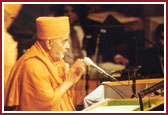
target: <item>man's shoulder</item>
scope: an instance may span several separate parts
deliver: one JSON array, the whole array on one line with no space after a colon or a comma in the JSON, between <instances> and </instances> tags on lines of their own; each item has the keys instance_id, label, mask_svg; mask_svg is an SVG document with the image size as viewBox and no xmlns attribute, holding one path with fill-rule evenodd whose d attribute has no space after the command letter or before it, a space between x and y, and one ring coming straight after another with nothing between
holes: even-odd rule
<instances>
[{"instance_id":1,"label":"man's shoulder","mask_svg":"<svg viewBox=\"0 0 168 115\"><path fill-rule=\"evenodd\" d=\"M24 66L27 67L36 68L40 68L44 66L44 64L42 60L37 57L33 57L29 58L25 60L24 61Z\"/></svg>"}]
</instances>

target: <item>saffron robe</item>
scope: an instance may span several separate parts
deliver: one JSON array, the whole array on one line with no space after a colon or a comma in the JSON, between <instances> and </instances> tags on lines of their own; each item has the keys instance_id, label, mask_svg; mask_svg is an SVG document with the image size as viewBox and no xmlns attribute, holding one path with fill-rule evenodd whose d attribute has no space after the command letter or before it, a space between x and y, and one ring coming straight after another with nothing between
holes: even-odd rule
<instances>
[{"instance_id":1,"label":"saffron robe","mask_svg":"<svg viewBox=\"0 0 168 115\"><path fill-rule=\"evenodd\" d=\"M18 110L25 111L71 111L75 110L73 103L74 90L71 87L63 96L59 95L61 94L61 90L60 86L64 81L66 79L65 74L65 63L63 59L60 60L56 62L52 62L52 61L49 56L44 50L41 46L38 41L17 61L17 62L14 66L10 74L9 78L5 92L5 106L18 106Z\"/></svg>"}]
</instances>

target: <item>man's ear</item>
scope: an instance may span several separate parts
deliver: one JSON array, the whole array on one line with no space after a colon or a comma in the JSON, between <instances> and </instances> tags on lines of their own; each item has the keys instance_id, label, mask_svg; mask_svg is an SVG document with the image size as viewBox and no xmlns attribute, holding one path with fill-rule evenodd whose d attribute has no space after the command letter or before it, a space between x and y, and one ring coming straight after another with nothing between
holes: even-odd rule
<instances>
[{"instance_id":1,"label":"man's ear","mask_svg":"<svg viewBox=\"0 0 168 115\"><path fill-rule=\"evenodd\" d=\"M48 50L51 50L51 43L52 41L51 40L47 40L46 42L46 46Z\"/></svg>"}]
</instances>

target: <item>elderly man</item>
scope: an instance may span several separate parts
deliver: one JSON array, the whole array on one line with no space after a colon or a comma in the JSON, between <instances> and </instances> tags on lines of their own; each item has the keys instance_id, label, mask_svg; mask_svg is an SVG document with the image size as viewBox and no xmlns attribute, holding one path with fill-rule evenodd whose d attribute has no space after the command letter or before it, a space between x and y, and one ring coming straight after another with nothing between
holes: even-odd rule
<instances>
[{"instance_id":1,"label":"elderly man","mask_svg":"<svg viewBox=\"0 0 168 115\"><path fill-rule=\"evenodd\" d=\"M83 60L79 59L73 64L71 68L64 62L63 58L66 52L69 48L68 38L69 34L69 18L65 16L61 17L40 17L36 19L37 24L38 36L39 39L36 42L18 61L14 66L9 77L7 84L7 89L5 93L6 97L5 102L5 106L9 107L13 106L14 110L33 111L71 111L75 110L73 103L73 98L74 94L73 87L75 83L79 80L85 70Z\"/></svg>"}]
</instances>

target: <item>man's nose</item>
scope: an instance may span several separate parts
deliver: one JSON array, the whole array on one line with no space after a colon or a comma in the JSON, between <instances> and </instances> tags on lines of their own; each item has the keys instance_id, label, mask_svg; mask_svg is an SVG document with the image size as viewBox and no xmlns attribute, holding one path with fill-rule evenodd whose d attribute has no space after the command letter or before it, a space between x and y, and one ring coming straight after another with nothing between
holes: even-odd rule
<instances>
[{"instance_id":1,"label":"man's nose","mask_svg":"<svg viewBox=\"0 0 168 115\"><path fill-rule=\"evenodd\" d=\"M70 49L70 45L69 42L67 42L66 47L66 49Z\"/></svg>"}]
</instances>

